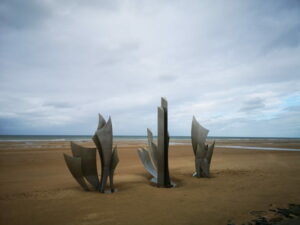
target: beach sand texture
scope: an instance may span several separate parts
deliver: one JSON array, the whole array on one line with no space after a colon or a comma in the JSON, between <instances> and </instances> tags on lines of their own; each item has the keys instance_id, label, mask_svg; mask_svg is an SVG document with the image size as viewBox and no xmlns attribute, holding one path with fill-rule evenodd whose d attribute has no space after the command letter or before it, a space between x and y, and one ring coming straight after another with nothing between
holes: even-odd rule
<instances>
[{"instance_id":1,"label":"beach sand texture","mask_svg":"<svg viewBox=\"0 0 300 225\"><path fill-rule=\"evenodd\" d=\"M300 203L300 152L268 151L230 149L216 148L212 160L211 179L203 178L198 179L191 176L194 171L194 158L190 141L179 141L178 145L170 145L169 158L170 174L177 187L172 189L156 188L149 183L149 176L140 162L136 151L138 147L146 145L146 141L118 141L118 149L120 161L115 174L115 185L119 192L112 194L102 194L95 192L84 192L71 176L64 162L63 153L71 154L69 142L0 142L0 224L6 225L17 224L50 225L54 224L71 225L121 224L136 225L146 224L167 225L192 225L196 224L215 225L226 224L230 220L238 224L253 219L252 211L261 211L268 210L271 206L284 206L289 203ZM289 148L300 148L300 140L281 142L252 141L221 141L217 144L282 147ZM82 142L84 146L93 146L93 142ZM100 166L98 156L98 171Z\"/></svg>"}]
</instances>

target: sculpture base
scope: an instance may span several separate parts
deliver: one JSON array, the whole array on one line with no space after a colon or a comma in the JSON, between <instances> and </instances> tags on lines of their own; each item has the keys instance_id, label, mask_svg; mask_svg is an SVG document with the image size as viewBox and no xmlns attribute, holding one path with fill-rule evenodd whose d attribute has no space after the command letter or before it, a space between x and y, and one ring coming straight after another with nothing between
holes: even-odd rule
<instances>
[{"instance_id":1,"label":"sculpture base","mask_svg":"<svg viewBox=\"0 0 300 225\"><path fill-rule=\"evenodd\" d=\"M154 177L150 179L150 182L157 187L164 188L175 188L177 186L176 183L175 184L172 180L171 183L171 184L167 186L159 186L157 182L157 178Z\"/></svg>"},{"instance_id":2,"label":"sculpture base","mask_svg":"<svg viewBox=\"0 0 300 225\"><path fill-rule=\"evenodd\" d=\"M107 189L103 192L100 192L106 194L111 194L115 192L118 192L118 190L116 189L111 190L113 189Z\"/></svg>"},{"instance_id":3,"label":"sculpture base","mask_svg":"<svg viewBox=\"0 0 300 225\"><path fill-rule=\"evenodd\" d=\"M195 171L192 175L193 177L200 178L209 178L209 176L197 176L197 173Z\"/></svg>"}]
</instances>

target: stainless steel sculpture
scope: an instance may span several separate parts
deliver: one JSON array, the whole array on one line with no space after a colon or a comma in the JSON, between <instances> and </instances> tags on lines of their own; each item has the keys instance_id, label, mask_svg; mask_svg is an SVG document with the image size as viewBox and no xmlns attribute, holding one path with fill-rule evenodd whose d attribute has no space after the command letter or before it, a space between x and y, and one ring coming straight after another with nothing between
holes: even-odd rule
<instances>
[{"instance_id":1,"label":"stainless steel sculpture","mask_svg":"<svg viewBox=\"0 0 300 225\"><path fill-rule=\"evenodd\" d=\"M148 149L142 148L138 148L138 154L145 168L153 177L151 181L157 184L158 187L172 187L176 184L170 181L168 163L168 149L169 145L168 122L168 111L167 102L165 98L161 98L161 105L158 109L158 127L157 146L153 140L153 135L150 129L147 129L148 143Z\"/></svg>"},{"instance_id":2,"label":"stainless steel sculpture","mask_svg":"<svg viewBox=\"0 0 300 225\"><path fill-rule=\"evenodd\" d=\"M67 165L71 173L75 179L81 186L84 190L89 191L90 189L86 183L85 179L97 190L103 193L106 192L115 192L113 180L114 171L119 161L117 151L117 147L112 148L113 139L112 132L112 127L111 118L106 122L104 118L99 113L99 122L98 127L93 137L93 140L98 150L100 156L101 164L101 178L100 183L98 176L96 162L96 148L86 148L71 142L71 148L73 157L64 154L64 158ZM106 191L105 189L106 187L108 176L110 179L110 190Z\"/></svg>"},{"instance_id":3,"label":"stainless steel sculpture","mask_svg":"<svg viewBox=\"0 0 300 225\"><path fill-rule=\"evenodd\" d=\"M209 177L211 160L214 148L215 142L215 141L210 145L205 144L206 140L209 130L201 126L194 116L193 116L191 132L192 145L195 157L195 165L196 171L193 175L193 176L200 177Z\"/></svg>"}]
</instances>

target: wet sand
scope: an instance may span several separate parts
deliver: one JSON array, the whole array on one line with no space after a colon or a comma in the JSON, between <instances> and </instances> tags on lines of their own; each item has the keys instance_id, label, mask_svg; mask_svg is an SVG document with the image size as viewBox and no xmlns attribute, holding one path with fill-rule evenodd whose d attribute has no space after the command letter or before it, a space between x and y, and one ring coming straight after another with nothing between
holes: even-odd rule
<instances>
[{"instance_id":1,"label":"wet sand","mask_svg":"<svg viewBox=\"0 0 300 225\"><path fill-rule=\"evenodd\" d=\"M84 192L71 176L64 162L62 153L70 154L69 142L0 142L0 224L6 225L15 224L61 224L66 225L87 224L126 224L131 225L150 224L175 225L194 224L217 225L226 224L230 220L237 224L248 221L254 218L253 211L265 211L271 207L283 207L290 203L300 203L300 152L245 150L234 149L216 148L212 159L211 178L204 178L198 179L191 176L194 171L194 158L191 146L189 141L180 141L175 145L170 146L169 161L171 178L179 186L171 189L157 188L150 185L149 176L140 162L136 152L137 147L147 144L144 140L130 141L117 141L120 161L115 173L115 185L119 192L112 194L102 194L95 192ZM286 148L300 148L300 140L271 141L267 142L262 140L226 141L218 140L217 145L260 146ZM93 142L81 142L86 146L93 146Z\"/></svg>"}]
</instances>

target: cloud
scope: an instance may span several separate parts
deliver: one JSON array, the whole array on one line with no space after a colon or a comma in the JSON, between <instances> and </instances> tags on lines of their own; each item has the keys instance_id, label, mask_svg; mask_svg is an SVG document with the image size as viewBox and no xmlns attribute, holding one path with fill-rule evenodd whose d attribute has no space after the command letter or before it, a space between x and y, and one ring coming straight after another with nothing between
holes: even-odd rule
<instances>
[{"instance_id":1,"label":"cloud","mask_svg":"<svg viewBox=\"0 0 300 225\"><path fill-rule=\"evenodd\" d=\"M256 97L258 98L254 98L246 101L243 105L241 109L241 111L250 112L256 110L260 110L265 107L265 105L263 99Z\"/></svg>"},{"instance_id":2,"label":"cloud","mask_svg":"<svg viewBox=\"0 0 300 225\"><path fill-rule=\"evenodd\" d=\"M0 3L0 16L1 20L0 24L1 28L25 29L38 26L44 20L51 14L51 9L48 8L44 1L32 0L27 1L17 0L2 0Z\"/></svg>"},{"instance_id":3,"label":"cloud","mask_svg":"<svg viewBox=\"0 0 300 225\"><path fill-rule=\"evenodd\" d=\"M296 125L297 119L291 107L297 112L300 81L300 47L299 43L300 17L299 1L276 2L264 1L230 1L226 4L222 1L192 1L188 3L180 1L59 1L49 0L37 1L31 0L24 2L14 0L0 2L1 31L0 42L0 105L1 133L43 133L90 134L94 132L98 112L113 118L114 130L115 134L145 134L147 126L156 132L156 108L160 103L160 97L164 96L169 100L170 135L189 135L192 115L196 116L204 126L210 129L210 135L265 135L269 129L268 135L282 136L274 129L275 123L286 130L281 135L290 136L300 136L300 130ZM9 129L8 121L19 121ZM293 115L291 120L287 121L283 115Z\"/></svg>"}]
</instances>

